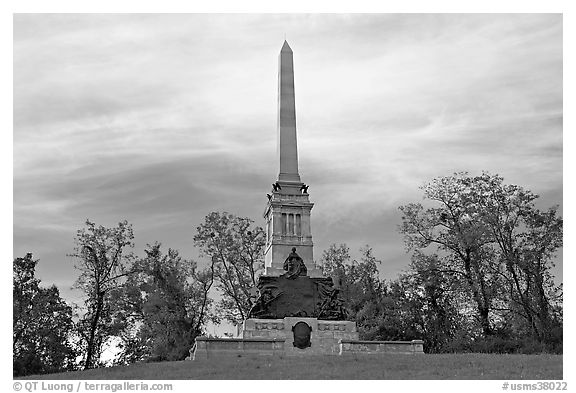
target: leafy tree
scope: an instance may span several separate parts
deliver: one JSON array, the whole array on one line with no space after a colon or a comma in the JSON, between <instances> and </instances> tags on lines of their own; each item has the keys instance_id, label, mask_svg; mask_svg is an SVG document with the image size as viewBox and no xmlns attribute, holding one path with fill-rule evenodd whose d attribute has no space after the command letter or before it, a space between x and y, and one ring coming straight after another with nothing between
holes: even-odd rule
<instances>
[{"instance_id":1,"label":"leafy tree","mask_svg":"<svg viewBox=\"0 0 576 393\"><path fill-rule=\"evenodd\" d=\"M558 310L562 295L561 288L555 285L550 269L553 265L555 253L563 244L563 219L557 215L557 207L553 207L544 212L533 206L538 196L520 186L504 184L502 177L484 174L470 179L471 192L466 199L470 210L476 213L480 221L488 230L495 244L506 271L505 277L509 288L510 301L520 308L513 308L524 317L531 329L532 335L539 341L550 341L549 335L560 316L552 314L552 309Z\"/></svg>"},{"instance_id":2,"label":"leafy tree","mask_svg":"<svg viewBox=\"0 0 576 393\"><path fill-rule=\"evenodd\" d=\"M34 260L29 252L24 258L15 258L13 264L13 372L15 376L50 373L69 370L74 368L75 352L70 340L73 329L72 310L60 296L56 286L45 288L40 287L40 280L35 277L35 270L38 260Z\"/></svg>"},{"instance_id":3,"label":"leafy tree","mask_svg":"<svg viewBox=\"0 0 576 393\"><path fill-rule=\"evenodd\" d=\"M76 258L75 266L81 273L75 285L83 290L86 297L85 303L86 311L78 323L78 331L81 337L84 354L84 368L89 369L98 366L102 348L110 338L119 334L123 324L115 324L113 316L114 310L112 300L114 291L120 290L126 276L130 274L134 258L132 251L134 237L132 227L127 221L120 222L117 227L109 228L104 227L87 220L85 228L78 231L75 240L75 248L71 256Z\"/></svg>"},{"instance_id":4,"label":"leafy tree","mask_svg":"<svg viewBox=\"0 0 576 393\"><path fill-rule=\"evenodd\" d=\"M451 284L444 276L435 273L433 267L436 260L429 258L415 258L412 263L412 270L393 281L387 282L379 278L378 266L381 262L373 255L372 249L368 246L362 248L360 261L351 259L349 249L344 243L338 246L332 245L323 252L321 259L324 273L332 276L335 282L339 283L344 303L352 320L357 322L361 339L373 340L401 340L424 339L426 352L441 352L448 345L458 329L460 318L452 294L448 289Z\"/></svg>"},{"instance_id":5,"label":"leafy tree","mask_svg":"<svg viewBox=\"0 0 576 393\"><path fill-rule=\"evenodd\" d=\"M400 231L404 234L407 249L422 252L432 246L436 246L438 264L434 267L442 273L451 275L453 280L461 284L461 288L469 293L475 303L480 324L485 335L490 335L493 331L490 321L495 295L500 284L499 276L492 273L494 261L491 245L492 240L483 224L477 220L477 214L468 210L468 206L462 199L471 192L467 187L468 181L461 182L458 176L435 179L423 187L425 197L439 205L425 209L421 203L413 203L400 207L403 214Z\"/></svg>"},{"instance_id":6,"label":"leafy tree","mask_svg":"<svg viewBox=\"0 0 576 393\"><path fill-rule=\"evenodd\" d=\"M410 271L400 276L395 285L397 289L395 293L402 310L406 311L404 319L412 322L413 325L418 327L425 342L425 348L427 352L436 353L447 350L454 338L463 330L469 330L465 324L465 320L458 310L467 305L458 292L457 286L450 276L441 273L438 268L439 262L436 256L427 256L416 252L413 257L410 267Z\"/></svg>"},{"instance_id":7,"label":"leafy tree","mask_svg":"<svg viewBox=\"0 0 576 393\"><path fill-rule=\"evenodd\" d=\"M263 251L265 243L265 233L262 227L254 226L252 219L239 217L225 212L213 212L205 217L205 221L197 229L197 233L194 237L195 245L200 248L202 255L207 256L211 260L214 270L215 286L223 296L216 306L218 315L236 325L241 323L247 316L254 301L253 290L256 286L258 277L263 267Z\"/></svg>"},{"instance_id":8,"label":"leafy tree","mask_svg":"<svg viewBox=\"0 0 576 393\"><path fill-rule=\"evenodd\" d=\"M558 217L556 207L544 212L535 208L534 203L538 196L518 186L505 184L502 177L485 173L479 176L470 176L466 173L458 173L451 176L438 178L423 187L425 198L433 204L426 209L422 204L413 203L400 207L403 214L400 230L404 235L407 248L412 251L417 259L432 258L436 261L433 265L421 266L420 273L443 276L456 284L451 290L453 294L465 295L475 307L482 333L486 337L508 328L511 321L518 321L511 314L521 317L528 327L528 333L541 342L547 340L546 334L556 328L561 318L561 288L554 285L550 270L556 250L562 246L562 219Z\"/></svg>"},{"instance_id":9,"label":"leafy tree","mask_svg":"<svg viewBox=\"0 0 576 393\"><path fill-rule=\"evenodd\" d=\"M337 246L333 244L323 252L321 259L324 274L331 276L339 290L346 310L350 319L359 323L361 332L368 329L368 325L374 325L374 321L382 311L379 304L386 292L386 285L379 277L378 266L381 262L373 256L372 248L368 246L362 247L360 260L351 260L348 247L344 244Z\"/></svg>"},{"instance_id":10,"label":"leafy tree","mask_svg":"<svg viewBox=\"0 0 576 393\"><path fill-rule=\"evenodd\" d=\"M340 295L348 312L349 316L352 308L350 303L352 299L350 292L351 280L347 273L351 264L350 248L345 244L331 244L328 249L323 251L320 261L320 265L325 276L330 276L333 280L334 284L340 291Z\"/></svg>"},{"instance_id":11,"label":"leafy tree","mask_svg":"<svg viewBox=\"0 0 576 393\"><path fill-rule=\"evenodd\" d=\"M202 334L206 321L211 319L210 306L212 301L208 295L213 282L212 268L202 271L198 271L195 261L183 259L176 250L169 249L166 255L162 253L160 242L146 248L146 257L137 261L134 267L134 274L129 277L126 284L116 300L120 314L131 328L123 329L120 363L130 363L143 360L183 360L188 354L197 336Z\"/></svg>"}]
</instances>

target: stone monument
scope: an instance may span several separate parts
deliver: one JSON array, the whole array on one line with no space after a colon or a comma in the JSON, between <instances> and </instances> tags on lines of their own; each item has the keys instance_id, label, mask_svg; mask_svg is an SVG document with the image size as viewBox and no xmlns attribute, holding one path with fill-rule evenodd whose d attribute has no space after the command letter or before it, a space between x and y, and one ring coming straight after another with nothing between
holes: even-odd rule
<instances>
[{"instance_id":1,"label":"stone monument","mask_svg":"<svg viewBox=\"0 0 576 393\"><path fill-rule=\"evenodd\" d=\"M259 355L282 354L290 355L368 353L422 353L422 341L360 341L355 321L348 321L337 288L330 277L325 277L314 264L310 214L313 206L309 199L308 186L301 181L298 166L294 81L293 52L285 40L279 56L278 131L279 172L277 180L273 184L264 213L266 225L265 270L257 284L259 295L242 327L238 338L219 338L197 337L195 346L191 350L192 360L221 355L255 354Z\"/></svg>"},{"instance_id":2,"label":"stone monument","mask_svg":"<svg viewBox=\"0 0 576 393\"><path fill-rule=\"evenodd\" d=\"M339 339L358 340L356 323L346 320L346 314L331 278L323 275L321 269L315 266L313 258L313 245L311 229L311 211L314 204L309 201L308 186L301 181L298 164L294 79L293 52L285 40L280 52L279 61L278 106L278 149L279 167L278 178L273 184L264 213L266 225L265 270L258 283L259 296L242 328L242 337L246 339L263 338L280 338L285 340L285 351L303 353L337 353Z\"/></svg>"}]
</instances>

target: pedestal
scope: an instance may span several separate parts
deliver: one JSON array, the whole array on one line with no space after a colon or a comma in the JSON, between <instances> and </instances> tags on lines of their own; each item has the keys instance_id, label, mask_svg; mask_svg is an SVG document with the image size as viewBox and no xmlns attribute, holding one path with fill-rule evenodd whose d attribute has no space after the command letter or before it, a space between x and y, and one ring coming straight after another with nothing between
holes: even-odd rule
<instances>
[{"instance_id":1,"label":"pedestal","mask_svg":"<svg viewBox=\"0 0 576 393\"><path fill-rule=\"evenodd\" d=\"M347 321L337 321L319 320L315 318L291 317L286 317L281 319L248 319L244 321L241 333L241 338L246 339L276 339L284 341L284 353L287 355L306 355L329 354L339 354L340 350L339 340L358 340L358 334L355 322ZM311 329L310 336L310 346L306 348L297 348L294 344L294 333L293 329L299 322L303 322Z\"/></svg>"}]
</instances>

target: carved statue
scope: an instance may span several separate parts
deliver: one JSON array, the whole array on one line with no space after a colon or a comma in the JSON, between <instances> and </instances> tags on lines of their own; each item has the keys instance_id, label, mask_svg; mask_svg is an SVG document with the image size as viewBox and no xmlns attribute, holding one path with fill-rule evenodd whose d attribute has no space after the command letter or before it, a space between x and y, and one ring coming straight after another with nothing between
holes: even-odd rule
<instances>
[{"instance_id":1,"label":"carved statue","mask_svg":"<svg viewBox=\"0 0 576 393\"><path fill-rule=\"evenodd\" d=\"M265 287L260 291L260 295L252 307L249 312L249 318L272 318L275 316L270 314L269 306L272 301L281 296L281 292L275 296L273 293L274 287Z\"/></svg>"},{"instance_id":2,"label":"carved statue","mask_svg":"<svg viewBox=\"0 0 576 393\"><path fill-rule=\"evenodd\" d=\"M249 318L266 319L277 319L287 317L314 317L325 320L346 320L347 314L339 295L339 290L332 284L332 278L311 278L307 276L297 276L289 278L287 273L281 277L261 276L258 285L258 296L249 312ZM288 261L299 261L299 257Z\"/></svg>"},{"instance_id":3,"label":"carved statue","mask_svg":"<svg viewBox=\"0 0 576 393\"><path fill-rule=\"evenodd\" d=\"M339 294L339 282L330 277L308 277L306 265L301 257L296 253L296 247L292 247L290 254L286 258L283 266L285 273L279 276L270 276L264 275L260 276L257 285L259 297L254 300L256 289L252 294L250 302L254 302L248 317L259 319L278 319L288 317L306 317L327 320L346 320L346 312Z\"/></svg>"},{"instance_id":4,"label":"carved statue","mask_svg":"<svg viewBox=\"0 0 576 393\"><path fill-rule=\"evenodd\" d=\"M278 191L282 189L282 188L278 182L274 183L272 185L274 191Z\"/></svg>"},{"instance_id":5,"label":"carved statue","mask_svg":"<svg viewBox=\"0 0 576 393\"><path fill-rule=\"evenodd\" d=\"M294 246L291 252L286 259L283 266L284 270L287 272L281 276L289 279L293 279L299 276L307 276L307 269L302 259L296 252L296 248Z\"/></svg>"},{"instance_id":6,"label":"carved statue","mask_svg":"<svg viewBox=\"0 0 576 393\"><path fill-rule=\"evenodd\" d=\"M339 289L333 288L325 288L325 290L321 292L321 298L323 300L319 307L318 317L322 319L331 320L346 320L347 314L343 306L342 301L339 296Z\"/></svg>"},{"instance_id":7,"label":"carved statue","mask_svg":"<svg viewBox=\"0 0 576 393\"><path fill-rule=\"evenodd\" d=\"M305 184L303 184L300 189L303 193L304 194L306 194L308 191L309 186L308 186Z\"/></svg>"},{"instance_id":8,"label":"carved statue","mask_svg":"<svg viewBox=\"0 0 576 393\"><path fill-rule=\"evenodd\" d=\"M266 195L269 201L270 199L271 201L272 195L268 194L267 194Z\"/></svg>"}]
</instances>

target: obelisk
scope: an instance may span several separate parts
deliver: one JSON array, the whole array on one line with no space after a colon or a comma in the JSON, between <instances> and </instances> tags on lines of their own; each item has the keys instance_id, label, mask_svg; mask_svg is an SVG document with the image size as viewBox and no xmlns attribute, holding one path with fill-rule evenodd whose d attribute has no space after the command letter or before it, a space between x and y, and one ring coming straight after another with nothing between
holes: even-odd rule
<instances>
[{"instance_id":1,"label":"obelisk","mask_svg":"<svg viewBox=\"0 0 576 393\"><path fill-rule=\"evenodd\" d=\"M270 194L264 215L266 223L265 275L278 276L284 273L283 266L285 260L294 246L298 255L303 259L310 277L321 277L321 271L315 267L313 259L313 246L310 219L311 210L314 204L309 201L308 187L301 182L298 167L297 139L296 126L293 51L285 40L279 56L278 93L278 120L277 129L279 164L279 171L277 180L274 184Z\"/></svg>"},{"instance_id":2,"label":"obelisk","mask_svg":"<svg viewBox=\"0 0 576 393\"><path fill-rule=\"evenodd\" d=\"M279 56L278 98L278 142L279 164L279 172L278 181L300 182L300 177L298 171L298 161L295 106L294 73L293 58L293 51L285 40Z\"/></svg>"}]
</instances>

